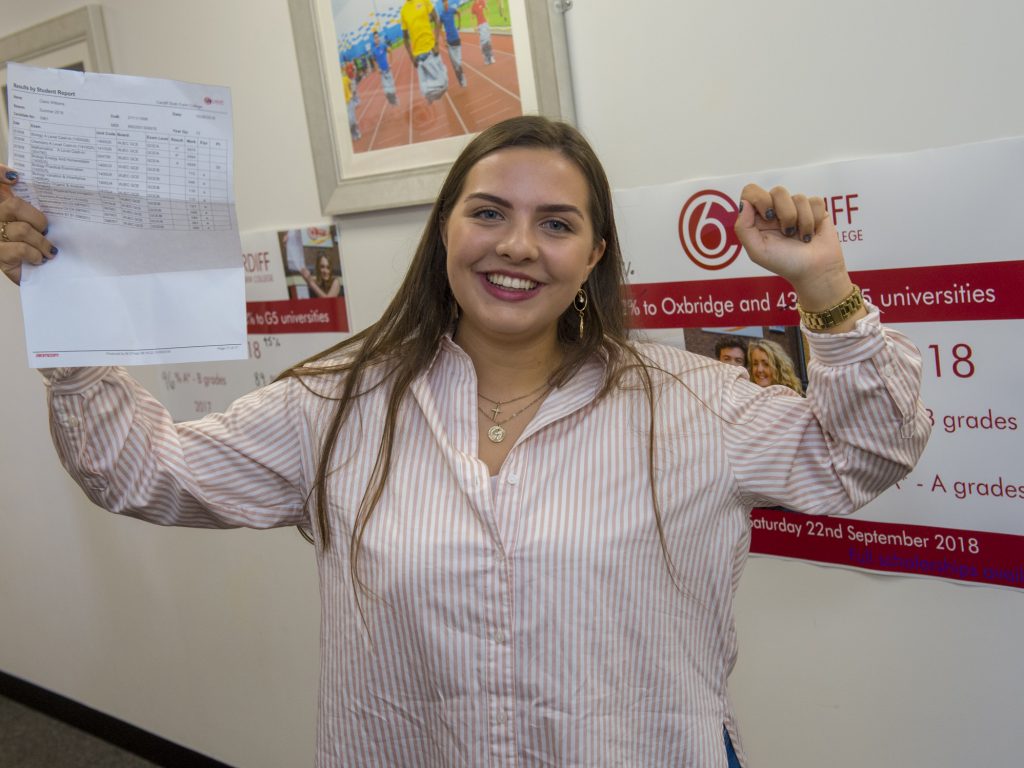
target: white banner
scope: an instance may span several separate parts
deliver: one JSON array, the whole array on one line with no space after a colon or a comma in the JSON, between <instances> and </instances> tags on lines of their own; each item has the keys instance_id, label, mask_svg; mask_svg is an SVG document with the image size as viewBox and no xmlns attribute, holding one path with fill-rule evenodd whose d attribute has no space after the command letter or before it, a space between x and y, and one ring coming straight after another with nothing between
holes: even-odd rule
<instances>
[{"instance_id":1,"label":"white banner","mask_svg":"<svg viewBox=\"0 0 1024 768\"><path fill-rule=\"evenodd\" d=\"M745 257L732 231L740 192L747 182L825 197L854 280L882 311L883 321L898 327L918 344L925 361L923 396L936 424L927 451L911 476L848 520L815 520L781 511L755 511L753 551L889 572L922 574L1017 587L1024 587L1024 473L1020 387L1024 382L1018 349L1024 330L1024 251L1018 229L1024 194L1018 175L1024 166L1024 139L1016 139L616 192L616 210L631 283L628 301L634 323L657 339L710 355L715 336L738 329L782 342L803 372L805 348L796 332L795 297L787 283L764 272Z\"/></svg>"}]
</instances>

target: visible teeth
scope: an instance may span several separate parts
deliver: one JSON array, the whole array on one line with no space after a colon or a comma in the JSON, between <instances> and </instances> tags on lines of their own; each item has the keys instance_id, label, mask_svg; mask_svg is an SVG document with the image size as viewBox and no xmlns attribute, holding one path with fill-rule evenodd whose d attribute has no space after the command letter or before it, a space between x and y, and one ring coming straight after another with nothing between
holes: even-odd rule
<instances>
[{"instance_id":1,"label":"visible teeth","mask_svg":"<svg viewBox=\"0 0 1024 768\"><path fill-rule=\"evenodd\" d=\"M487 275L487 280L492 284L506 289L527 291L537 287L538 283L531 280L513 277L500 274L492 273Z\"/></svg>"}]
</instances>

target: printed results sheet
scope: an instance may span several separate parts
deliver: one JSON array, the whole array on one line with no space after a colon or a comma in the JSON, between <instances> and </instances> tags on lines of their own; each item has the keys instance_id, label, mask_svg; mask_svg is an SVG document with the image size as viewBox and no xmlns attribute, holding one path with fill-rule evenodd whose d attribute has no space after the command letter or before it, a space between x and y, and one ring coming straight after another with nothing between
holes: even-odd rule
<instances>
[{"instance_id":1,"label":"printed results sheet","mask_svg":"<svg viewBox=\"0 0 1024 768\"><path fill-rule=\"evenodd\" d=\"M29 361L31 367L164 363L246 358L247 354L244 273L242 269L232 181L232 126L230 94L226 88L145 78L32 68L12 63L7 67L11 165L21 173L15 192L48 215L50 239L60 250L53 262L24 270L21 293Z\"/></svg>"}]
</instances>

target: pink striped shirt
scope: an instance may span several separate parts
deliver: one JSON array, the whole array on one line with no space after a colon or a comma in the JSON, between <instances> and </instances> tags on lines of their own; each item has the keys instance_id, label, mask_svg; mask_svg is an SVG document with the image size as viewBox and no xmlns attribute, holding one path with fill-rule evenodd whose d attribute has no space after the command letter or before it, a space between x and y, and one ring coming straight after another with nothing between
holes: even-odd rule
<instances>
[{"instance_id":1,"label":"pink striped shirt","mask_svg":"<svg viewBox=\"0 0 1024 768\"><path fill-rule=\"evenodd\" d=\"M364 540L361 573L380 599L363 598L368 632L354 606L346 536L372 468L381 431L386 393L379 389L361 398L338 443L330 483L334 537L329 551L318 553L323 622L317 765L434 768L497 766L725 766L723 723L739 746L725 687L737 653L731 606L750 537L749 509L756 504L779 504L812 513L850 513L908 472L923 449L930 427L919 400L920 356L904 336L881 327L874 312L847 335L809 335L813 353L807 399L781 387L759 389L738 369L668 347L642 344L643 353L679 379L656 374L656 485L670 553L685 591L674 588L658 540L648 485L647 406L642 392L626 388L595 401L605 370L596 360L548 396L492 481L478 453L476 378L470 359L447 339L401 409L393 473ZM50 383L53 433L63 463L97 505L156 523L205 527L310 525L304 505L332 405L291 378L242 397L225 413L174 425L165 409L120 368L57 372ZM337 387L337 380L319 379L315 387Z\"/></svg>"}]
</instances>

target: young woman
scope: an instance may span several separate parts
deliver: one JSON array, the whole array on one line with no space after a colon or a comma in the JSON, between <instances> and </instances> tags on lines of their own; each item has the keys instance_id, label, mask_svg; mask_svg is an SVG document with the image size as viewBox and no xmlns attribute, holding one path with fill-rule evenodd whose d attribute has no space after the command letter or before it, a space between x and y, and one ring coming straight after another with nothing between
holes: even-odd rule
<instances>
[{"instance_id":1,"label":"young woman","mask_svg":"<svg viewBox=\"0 0 1024 768\"><path fill-rule=\"evenodd\" d=\"M737 654L731 602L748 547L752 505L780 505L810 513L845 513L861 506L911 469L926 442L929 422L919 401L920 357L905 337L881 327L876 310L861 306L821 200L747 186L736 230L752 260L793 283L809 326L831 326L810 336L812 391L807 400L753 385L743 370L668 347L630 342L622 313L623 272L608 183L596 157L575 128L526 116L492 126L473 140L454 165L436 201L408 274L379 322L236 402L227 413L180 425L122 369L61 369L47 373L56 444L65 465L93 501L113 511L164 524L210 527L297 525L315 541L321 587L322 645L317 765L435 767L496 765L725 766L740 750L726 683ZM43 215L6 193L0 207L8 240L0 243L0 262L13 281L50 251Z\"/></svg>"},{"instance_id":2,"label":"young woman","mask_svg":"<svg viewBox=\"0 0 1024 768\"><path fill-rule=\"evenodd\" d=\"M747 346L747 364L751 381L762 387L766 387L778 384L788 387L798 394L803 394L803 387L796 373L794 363L783 347L776 342L766 339L754 339Z\"/></svg>"},{"instance_id":3,"label":"young woman","mask_svg":"<svg viewBox=\"0 0 1024 768\"><path fill-rule=\"evenodd\" d=\"M320 254L316 261L316 273L314 274L304 267L300 271L310 290L312 297L317 298L338 297L341 293L341 278L333 274L329 257L325 254Z\"/></svg>"}]
</instances>

